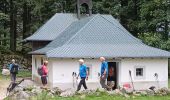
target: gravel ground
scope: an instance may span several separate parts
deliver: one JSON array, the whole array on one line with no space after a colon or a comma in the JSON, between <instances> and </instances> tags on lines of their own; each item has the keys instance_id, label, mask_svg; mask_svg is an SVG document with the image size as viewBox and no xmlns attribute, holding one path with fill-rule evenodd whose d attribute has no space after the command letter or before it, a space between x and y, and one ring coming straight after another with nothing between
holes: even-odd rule
<instances>
[{"instance_id":1,"label":"gravel ground","mask_svg":"<svg viewBox=\"0 0 170 100\"><path fill-rule=\"evenodd\" d=\"M0 100L3 100L6 96L6 92L7 88L10 83L11 82L7 79L8 80L4 79L0 79Z\"/></svg>"}]
</instances>

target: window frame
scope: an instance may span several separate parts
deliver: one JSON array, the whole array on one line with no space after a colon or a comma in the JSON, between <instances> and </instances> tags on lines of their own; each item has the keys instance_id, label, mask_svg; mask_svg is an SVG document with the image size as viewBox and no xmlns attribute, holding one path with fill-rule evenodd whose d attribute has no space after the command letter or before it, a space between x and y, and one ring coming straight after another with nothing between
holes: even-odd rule
<instances>
[{"instance_id":1,"label":"window frame","mask_svg":"<svg viewBox=\"0 0 170 100\"><path fill-rule=\"evenodd\" d=\"M134 73L135 79L145 79L146 73L146 72L145 68L146 70L145 66L135 66L134 69ZM137 75L137 69L139 68L143 69L143 74L142 72L143 76L141 76Z\"/></svg>"}]
</instances>

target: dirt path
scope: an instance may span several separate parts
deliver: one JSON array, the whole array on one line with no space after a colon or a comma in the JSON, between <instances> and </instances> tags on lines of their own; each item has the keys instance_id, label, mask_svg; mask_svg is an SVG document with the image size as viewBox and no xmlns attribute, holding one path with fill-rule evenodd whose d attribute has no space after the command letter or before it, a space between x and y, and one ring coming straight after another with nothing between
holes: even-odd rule
<instances>
[{"instance_id":1,"label":"dirt path","mask_svg":"<svg viewBox=\"0 0 170 100\"><path fill-rule=\"evenodd\" d=\"M6 90L8 86L10 83L9 79L0 79L0 100L3 100L6 96Z\"/></svg>"}]
</instances>

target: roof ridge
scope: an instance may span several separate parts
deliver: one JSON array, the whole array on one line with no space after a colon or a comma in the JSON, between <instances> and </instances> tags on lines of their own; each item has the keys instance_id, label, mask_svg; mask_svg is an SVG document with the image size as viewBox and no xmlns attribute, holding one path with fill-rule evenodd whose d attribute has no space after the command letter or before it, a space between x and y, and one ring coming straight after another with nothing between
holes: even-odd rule
<instances>
[{"instance_id":1,"label":"roof ridge","mask_svg":"<svg viewBox=\"0 0 170 100\"><path fill-rule=\"evenodd\" d=\"M93 19L99 15L100 14L97 14L93 16L93 18L88 21L78 32L67 41L64 45L68 44L68 42L69 44L71 40L80 32L93 20L95 20Z\"/></svg>"},{"instance_id":2,"label":"roof ridge","mask_svg":"<svg viewBox=\"0 0 170 100\"><path fill-rule=\"evenodd\" d=\"M112 24L116 27L123 31L123 32L126 31L126 35L127 34L131 37L135 39L137 41L142 43L142 44L144 43L140 41L142 40L140 40L129 33L130 32L125 29L123 29L113 23L104 17L100 15L100 17L104 18L105 20ZM121 25L122 24L118 23L119 24ZM113 17L112 14L111 16ZM123 28L124 28L124 27L123 26Z\"/></svg>"}]
</instances>

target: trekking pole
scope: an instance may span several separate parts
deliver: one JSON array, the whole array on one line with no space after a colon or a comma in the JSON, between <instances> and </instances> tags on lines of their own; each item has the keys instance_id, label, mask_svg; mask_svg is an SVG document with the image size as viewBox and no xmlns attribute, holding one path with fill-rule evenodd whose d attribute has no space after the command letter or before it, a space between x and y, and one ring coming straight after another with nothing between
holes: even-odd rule
<instances>
[{"instance_id":1,"label":"trekking pole","mask_svg":"<svg viewBox=\"0 0 170 100\"><path fill-rule=\"evenodd\" d=\"M76 72L75 72L76 84L77 88L78 86L78 81Z\"/></svg>"},{"instance_id":2,"label":"trekking pole","mask_svg":"<svg viewBox=\"0 0 170 100\"><path fill-rule=\"evenodd\" d=\"M154 76L157 83L159 89L159 82L158 77L158 73L155 73Z\"/></svg>"},{"instance_id":3,"label":"trekking pole","mask_svg":"<svg viewBox=\"0 0 170 100\"><path fill-rule=\"evenodd\" d=\"M102 88L100 82L100 73L98 71L98 78L99 82L98 80L99 88Z\"/></svg>"},{"instance_id":4,"label":"trekking pole","mask_svg":"<svg viewBox=\"0 0 170 100\"><path fill-rule=\"evenodd\" d=\"M130 76L133 89L133 91L135 91L134 86L133 80L132 79L131 70L129 70L129 74Z\"/></svg>"},{"instance_id":5,"label":"trekking pole","mask_svg":"<svg viewBox=\"0 0 170 100\"><path fill-rule=\"evenodd\" d=\"M72 73L73 81L73 88L75 88L74 83L74 72Z\"/></svg>"}]
</instances>

